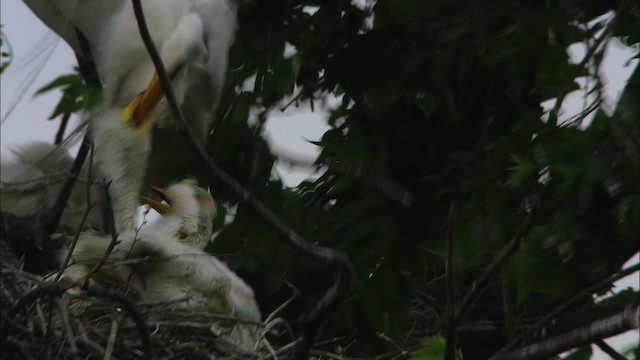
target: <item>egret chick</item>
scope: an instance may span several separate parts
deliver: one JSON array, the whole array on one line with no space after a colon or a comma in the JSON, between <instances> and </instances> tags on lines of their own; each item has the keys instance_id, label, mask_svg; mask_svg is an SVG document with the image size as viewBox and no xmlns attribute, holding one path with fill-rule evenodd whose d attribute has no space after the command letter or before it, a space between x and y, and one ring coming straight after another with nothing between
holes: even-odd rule
<instances>
[{"instance_id":1,"label":"egret chick","mask_svg":"<svg viewBox=\"0 0 640 360\"><path fill-rule=\"evenodd\" d=\"M232 315L241 320L257 323L261 322L261 315L251 288L222 262L202 250L212 233L212 224L215 213L215 204L210 194L190 180L185 180L162 191L171 207L152 201L151 205L164 215L154 223L143 227L138 231L130 230L120 235L117 243L100 275L106 278L135 288L145 302L163 302L181 300L175 306L189 308L202 308L214 313ZM90 233L82 233L72 253L73 264L65 270L65 276L73 282L82 279L94 265L102 259L111 241L111 237ZM245 349L252 349L255 342L255 324L237 323L230 336ZM137 265L130 265L135 258L140 260ZM122 264L122 260L128 260L127 265Z\"/></svg>"}]
</instances>

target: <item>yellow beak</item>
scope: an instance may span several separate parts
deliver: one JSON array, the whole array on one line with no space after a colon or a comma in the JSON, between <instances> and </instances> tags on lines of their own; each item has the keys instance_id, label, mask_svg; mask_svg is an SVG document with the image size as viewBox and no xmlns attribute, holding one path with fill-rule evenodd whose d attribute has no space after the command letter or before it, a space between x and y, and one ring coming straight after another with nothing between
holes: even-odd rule
<instances>
[{"instance_id":1,"label":"yellow beak","mask_svg":"<svg viewBox=\"0 0 640 360\"><path fill-rule=\"evenodd\" d=\"M128 122L133 129L142 130L147 129L153 123L151 122L153 112L164 95L160 86L157 74L154 75L146 90L142 93L134 97L132 101L128 103L123 112L124 120Z\"/></svg>"},{"instance_id":2,"label":"yellow beak","mask_svg":"<svg viewBox=\"0 0 640 360\"><path fill-rule=\"evenodd\" d=\"M164 215L171 213L173 210L171 207L161 202L146 196L142 195L140 197L141 202L148 205L159 213L159 214ZM146 185L151 189L159 194L163 199L167 199L168 193L165 189L157 186L151 185Z\"/></svg>"}]
</instances>

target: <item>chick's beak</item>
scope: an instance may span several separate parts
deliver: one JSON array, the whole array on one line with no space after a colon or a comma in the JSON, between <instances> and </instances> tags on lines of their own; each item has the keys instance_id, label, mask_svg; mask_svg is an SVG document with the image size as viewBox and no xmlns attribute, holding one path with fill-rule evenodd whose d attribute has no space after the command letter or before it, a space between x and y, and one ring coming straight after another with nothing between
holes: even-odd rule
<instances>
[{"instance_id":1,"label":"chick's beak","mask_svg":"<svg viewBox=\"0 0 640 360\"><path fill-rule=\"evenodd\" d=\"M171 213L173 211L171 207L161 202L146 196L142 195L140 197L141 202L148 205L159 213L159 214L164 215ZM151 185L147 185L150 189L157 193L163 199L167 200L168 192L163 188L157 186Z\"/></svg>"}]
</instances>

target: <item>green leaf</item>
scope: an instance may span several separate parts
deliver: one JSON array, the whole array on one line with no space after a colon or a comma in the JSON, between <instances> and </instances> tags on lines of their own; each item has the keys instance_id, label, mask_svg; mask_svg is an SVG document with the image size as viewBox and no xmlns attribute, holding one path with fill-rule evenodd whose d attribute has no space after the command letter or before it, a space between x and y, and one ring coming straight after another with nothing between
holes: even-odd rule
<instances>
[{"instance_id":1,"label":"green leaf","mask_svg":"<svg viewBox=\"0 0 640 360\"><path fill-rule=\"evenodd\" d=\"M563 360L587 360L591 359L592 354L592 350L591 346L584 346L570 353L570 354L563 358Z\"/></svg>"},{"instance_id":2,"label":"green leaf","mask_svg":"<svg viewBox=\"0 0 640 360\"><path fill-rule=\"evenodd\" d=\"M511 158L515 164L509 168L511 175L509 181L510 185L514 187L518 186L531 181L537 173L536 165L515 154L511 154Z\"/></svg>"},{"instance_id":3,"label":"green leaf","mask_svg":"<svg viewBox=\"0 0 640 360\"><path fill-rule=\"evenodd\" d=\"M441 360L444 358L445 346L446 341L444 337L438 336L434 336L422 340L421 343L420 348L412 353L411 354L411 360ZM463 359L462 353L458 351L455 355L455 359L459 360Z\"/></svg>"}]
</instances>

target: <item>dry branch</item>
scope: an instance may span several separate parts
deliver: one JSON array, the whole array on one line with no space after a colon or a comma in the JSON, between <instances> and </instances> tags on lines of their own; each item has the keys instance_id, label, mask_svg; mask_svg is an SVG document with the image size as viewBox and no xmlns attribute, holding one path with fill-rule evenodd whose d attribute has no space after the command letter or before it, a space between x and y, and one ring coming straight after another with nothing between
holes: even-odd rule
<instances>
[{"instance_id":1,"label":"dry branch","mask_svg":"<svg viewBox=\"0 0 640 360\"><path fill-rule=\"evenodd\" d=\"M585 345L591 344L595 341L616 335L632 329L638 328L640 323L640 305L631 306L616 314L596 321L586 326L574 330L568 333L564 334L509 352L500 353L490 358L490 360L515 359L527 359L531 360L540 359L545 359L571 349Z\"/></svg>"}]
</instances>

